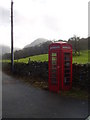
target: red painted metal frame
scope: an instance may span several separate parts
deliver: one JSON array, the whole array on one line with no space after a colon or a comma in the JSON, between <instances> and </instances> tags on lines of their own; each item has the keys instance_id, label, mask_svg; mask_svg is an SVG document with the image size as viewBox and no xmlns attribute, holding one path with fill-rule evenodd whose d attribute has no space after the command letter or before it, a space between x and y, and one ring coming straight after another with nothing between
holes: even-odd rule
<instances>
[{"instance_id":1,"label":"red painted metal frame","mask_svg":"<svg viewBox=\"0 0 90 120\"><path fill-rule=\"evenodd\" d=\"M48 79L49 86L49 90L52 91L58 92L60 90L70 90L72 86L72 46L69 44L63 42L59 42L57 43L52 43L49 47L49 81ZM64 85L64 68L65 70L64 65L64 53L70 53L70 62L71 60L70 67L70 85ZM51 65L52 67L51 58L51 54L53 53L57 53L57 66L56 70L57 68L57 73L56 78L57 76L56 80L57 78L58 84L56 85L57 84L53 85L55 84L52 85L51 82L51 69L52 71Z\"/></svg>"}]
</instances>

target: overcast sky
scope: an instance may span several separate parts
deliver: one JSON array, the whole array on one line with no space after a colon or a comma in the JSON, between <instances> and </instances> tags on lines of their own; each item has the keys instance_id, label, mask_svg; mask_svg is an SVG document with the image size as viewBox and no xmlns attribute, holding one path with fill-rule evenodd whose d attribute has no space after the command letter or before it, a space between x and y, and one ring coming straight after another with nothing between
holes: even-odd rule
<instances>
[{"instance_id":1,"label":"overcast sky","mask_svg":"<svg viewBox=\"0 0 90 120\"><path fill-rule=\"evenodd\" d=\"M74 35L76 35L80 37L80 38L84 37L84 38L88 37L88 0L13 0L14 2L14 43L14 47L22 48L26 45L31 43L33 41L38 38L45 38L51 40L55 39L56 40L60 39L67 40ZM11 31L10 26L11 28L10 21L10 16L11 0L0 0L0 44L2 44L10 46L11 44Z\"/></svg>"}]
</instances>

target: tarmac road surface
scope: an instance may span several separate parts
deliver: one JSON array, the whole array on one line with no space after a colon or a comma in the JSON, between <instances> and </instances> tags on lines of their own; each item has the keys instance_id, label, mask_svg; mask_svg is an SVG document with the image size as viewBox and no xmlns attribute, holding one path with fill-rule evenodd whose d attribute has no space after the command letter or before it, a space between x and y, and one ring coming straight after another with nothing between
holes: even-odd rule
<instances>
[{"instance_id":1,"label":"tarmac road surface","mask_svg":"<svg viewBox=\"0 0 90 120\"><path fill-rule=\"evenodd\" d=\"M88 113L88 101L86 100L84 100L73 98L62 96L60 96L60 94L55 93L43 90L39 88L36 88L12 77L7 75L3 73L2 74L2 80L3 84L2 89L2 117L5 118L83 118L87 117Z\"/></svg>"}]
</instances>

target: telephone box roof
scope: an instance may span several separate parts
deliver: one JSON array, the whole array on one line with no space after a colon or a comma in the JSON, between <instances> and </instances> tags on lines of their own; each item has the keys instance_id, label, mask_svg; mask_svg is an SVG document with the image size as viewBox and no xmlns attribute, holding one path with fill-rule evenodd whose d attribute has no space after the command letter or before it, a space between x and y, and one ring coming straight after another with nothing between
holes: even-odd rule
<instances>
[{"instance_id":1,"label":"telephone box roof","mask_svg":"<svg viewBox=\"0 0 90 120\"><path fill-rule=\"evenodd\" d=\"M56 42L54 43L64 44L62 43L66 43L68 42L64 42L60 41L61 42Z\"/></svg>"},{"instance_id":2,"label":"telephone box roof","mask_svg":"<svg viewBox=\"0 0 90 120\"><path fill-rule=\"evenodd\" d=\"M62 42L60 41L60 42L54 42L54 43L52 43L49 45L49 48L51 50L51 47L54 47L55 50L57 47L54 46L58 46L58 50L59 48L62 49L62 47L65 49L67 48L67 49L72 49L72 45L67 43L67 42ZM62 46L62 47L59 47L59 46ZM67 47L66 47L67 46Z\"/></svg>"},{"instance_id":3,"label":"telephone box roof","mask_svg":"<svg viewBox=\"0 0 90 120\"><path fill-rule=\"evenodd\" d=\"M64 45L62 44L67 44L69 43L65 42L59 41L61 42L56 42L49 44L52 45L59 44Z\"/></svg>"}]
</instances>

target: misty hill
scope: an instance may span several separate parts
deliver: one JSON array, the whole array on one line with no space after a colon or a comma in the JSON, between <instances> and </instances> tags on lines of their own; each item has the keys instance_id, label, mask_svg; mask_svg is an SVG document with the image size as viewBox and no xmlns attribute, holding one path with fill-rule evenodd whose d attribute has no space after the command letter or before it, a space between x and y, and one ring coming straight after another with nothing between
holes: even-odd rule
<instances>
[{"instance_id":1,"label":"misty hill","mask_svg":"<svg viewBox=\"0 0 90 120\"><path fill-rule=\"evenodd\" d=\"M14 52L17 51L19 51L21 49L16 47L14 48Z\"/></svg>"},{"instance_id":2,"label":"misty hill","mask_svg":"<svg viewBox=\"0 0 90 120\"><path fill-rule=\"evenodd\" d=\"M38 45L31 47L24 48L20 50L14 52L14 59L18 59L27 57L37 55L43 54L47 54L48 52L49 45L53 42L52 41L49 41L45 42L40 45ZM9 54L5 54L3 55L3 59L10 59L10 52Z\"/></svg>"},{"instance_id":3,"label":"misty hill","mask_svg":"<svg viewBox=\"0 0 90 120\"><path fill-rule=\"evenodd\" d=\"M48 40L48 39L43 38L39 38L35 40L30 44L27 45L23 48L26 48L30 47L39 46L45 42L49 41Z\"/></svg>"},{"instance_id":4,"label":"misty hill","mask_svg":"<svg viewBox=\"0 0 90 120\"><path fill-rule=\"evenodd\" d=\"M2 55L6 53L10 53L10 47L9 46L1 45L0 46L0 55Z\"/></svg>"},{"instance_id":5,"label":"misty hill","mask_svg":"<svg viewBox=\"0 0 90 120\"><path fill-rule=\"evenodd\" d=\"M3 55L7 53L7 54L11 52L10 47L5 45L0 45L0 55ZM14 51L20 50L20 48L14 48Z\"/></svg>"}]
</instances>

